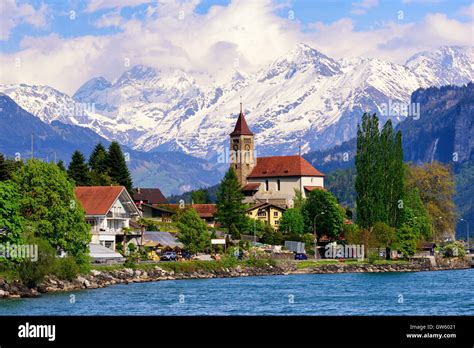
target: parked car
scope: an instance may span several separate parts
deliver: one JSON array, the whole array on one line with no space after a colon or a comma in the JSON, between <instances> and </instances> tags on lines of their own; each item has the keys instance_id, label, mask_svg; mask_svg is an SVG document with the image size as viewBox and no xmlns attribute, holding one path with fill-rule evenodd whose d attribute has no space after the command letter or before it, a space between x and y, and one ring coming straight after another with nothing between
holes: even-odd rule
<instances>
[{"instance_id":1,"label":"parked car","mask_svg":"<svg viewBox=\"0 0 474 348\"><path fill-rule=\"evenodd\" d=\"M176 261L177 257L176 253L173 251L168 251L164 253L160 256L160 261Z\"/></svg>"},{"instance_id":2,"label":"parked car","mask_svg":"<svg viewBox=\"0 0 474 348\"><path fill-rule=\"evenodd\" d=\"M295 260L306 260L308 259L306 254L302 253L296 253L295 256Z\"/></svg>"},{"instance_id":3,"label":"parked car","mask_svg":"<svg viewBox=\"0 0 474 348\"><path fill-rule=\"evenodd\" d=\"M186 251L182 251L181 253L181 257L186 260L190 260L191 258L192 257L190 253Z\"/></svg>"}]
</instances>

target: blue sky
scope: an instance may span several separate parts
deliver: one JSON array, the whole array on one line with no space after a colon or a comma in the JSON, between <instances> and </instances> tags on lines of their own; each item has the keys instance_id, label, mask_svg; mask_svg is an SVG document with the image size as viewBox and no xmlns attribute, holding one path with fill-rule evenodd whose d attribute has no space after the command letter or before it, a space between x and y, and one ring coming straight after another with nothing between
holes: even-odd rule
<instances>
[{"instance_id":1,"label":"blue sky","mask_svg":"<svg viewBox=\"0 0 474 348\"><path fill-rule=\"evenodd\" d=\"M295 0L290 2L286 1L275 1L275 6L288 4L280 9L276 8L274 13L283 18L288 18L293 10L294 20L299 21L305 25L318 21L328 24L344 17L353 18L355 30L368 30L388 21L397 20L402 10L405 22L416 22L430 12L445 13L451 18L466 22L472 20L466 16L461 14L459 10L473 3L469 0L383 0L375 1L376 5L369 7L358 7L366 10L366 14L356 14L351 12L358 6L353 5L358 1L336 0ZM45 26L38 27L28 23L20 23L11 30L8 38L0 41L0 52L14 52L19 50L21 40L26 36L41 37L52 33L56 33L65 38L78 37L86 35L106 36L121 31L119 27L98 28L93 24L105 14L115 12L116 8L103 8L91 13L86 12L87 7L92 1L78 0L32 0L28 1L16 1L18 5L25 4L30 5L36 10L40 9L43 3L49 7ZM148 4L144 3L133 6L128 6L120 9L120 15L125 19L137 18L143 20ZM206 14L211 6L228 6L231 0L202 0L194 10L199 14ZM70 21L71 11L75 12L76 20ZM302 30L311 30L307 28Z\"/></svg>"},{"instance_id":2,"label":"blue sky","mask_svg":"<svg viewBox=\"0 0 474 348\"><path fill-rule=\"evenodd\" d=\"M138 0L0 0L0 63L5 66L19 60L23 62L21 72L0 70L0 83L32 82L53 84L70 92L83 81L63 81L65 72L79 80L99 74L113 79L124 70L123 61L128 58L132 63L193 69L215 74L226 69L230 61L239 60L241 69L251 71L283 54L300 42L304 42L332 57L361 56L376 57L402 63L411 55L422 50L436 49L440 45L473 45L473 14L474 6L470 0L216 0L191 0L187 1L161 0L156 1Z\"/></svg>"}]
</instances>

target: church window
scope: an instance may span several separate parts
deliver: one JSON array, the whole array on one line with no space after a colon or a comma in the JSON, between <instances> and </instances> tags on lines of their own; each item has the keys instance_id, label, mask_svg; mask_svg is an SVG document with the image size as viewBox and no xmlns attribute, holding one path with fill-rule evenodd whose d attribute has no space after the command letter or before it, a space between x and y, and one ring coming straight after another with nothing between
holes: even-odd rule
<instances>
[{"instance_id":1,"label":"church window","mask_svg":"<svg viewBox=\"0 0 474 348\"><path fill-rule=\"evenodd\" d=\"M277 189L279 192L281 188L280 187L280 179L278 179L277 182Z\"/></svg>"},{"instance_id":2,"label":"church window","mask_svg":"<svg viewBox=\"0 0 474 348\"><path fill-rule=\"evenodd\" d=\"M267 180L265 180L265 190L268 191L269 191L269 181Z\"/></svg>"}]
</instances>

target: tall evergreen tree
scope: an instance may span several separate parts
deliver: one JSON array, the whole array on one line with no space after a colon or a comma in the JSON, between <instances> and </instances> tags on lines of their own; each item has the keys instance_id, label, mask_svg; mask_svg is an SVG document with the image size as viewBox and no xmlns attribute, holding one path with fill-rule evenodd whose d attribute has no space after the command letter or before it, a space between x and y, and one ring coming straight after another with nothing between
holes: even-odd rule
<instances>
[{"instance_id":1,"label":"tall evergreen tree","mask_svg":"<svg viewBox=\"0 0 474 348\"><path fill-rule=\"evenodd\" d=\"M211 203L211 201L209 195L209 191L206 189L199 189L191 192L191 198L193 203L198 204L207 204Z\"/></svg>"},{"instance_id":2,"label":"tall evergreen tree","mask_svg":"<svg viewBox=\"0 0 474 348\"><path fill-rule=\"evenodd\" d=\"M381 183L380 176L381 169L379 161L380 151L379 126L378 119L375 114L371 115L365 113L362 118L362 124L358 126L357 137L357 150L355 160L357 174L355 186L357 193L356 206L357 204L357 221L360 226L365 227L373 226L375 222L382 221L380 215L384 208L380 206L381 196L380 187Z\"/></svg>"},{"instance_id":3,"label":"tall evergreen tree","mask_svg":"<svg viewBox=\"0 0 474 348\"><path fill-rule=\"evenodd\" d=\"M235 170L231 167L224 176L217 193L217 213L216 215L219 222L230 231L233 224L240 232L246 227L247 219L245 212L245 206L242 202L244 197L241 191L241 187L238 180Z\"/></svg>"},{"instance_id":4,"label":"tall evergreen tree","mask_svg":"<svg viewBox=\"0 0 474 348\"><path fill-rule=\"evenodd\" d=\"M131 176L126 163L125 157L118 142L114 141L110 144L108 151L107 162L109 170L109 174L112 180L120 185L124 186L130 194L132 194L133 188L133 184Z\"/></svg>"},{"instance_id":5,"label":"tall evergreen tree","mask_svg":"<svg viewBox=\"0 0 474 348\"><path fill-rule=\"evenodd\" d=\"M357 220L359 225L363 227L372 227L377 222L382 222L392 227L398 227L400 223L400 209L403 205L403 199L405 183L404 176L403 154L401 138L401 133L394 134L392 122L388 119L380 133L378 127L378 119L375 114L371 116L364 114L362 120L362 125L358 127L356 162L357 175L356 180L357 202Z\"/></svg>"},{"instance_id":6,"label":"tall evergreen tree","mask_svg":"<svg viewBox=\"0 0 474 348\"><path fill-rule=\"evenodd\" d=\"M89 166L92 171L96 171L99 173L104 174L108 172L107 155L107 151L104 146L100 143L98 143L95 147L89 158L89 163L88 161Z\"/></svg>"},{"instance_id":7,"label":"tall evergreen tree","mask_svg":"<svg viewBox=\"0 0 474 348\"><path fill-rule=\"evenodd\" d=\"M67 173L69 178L74 180L76 186L87 186L91 185L89 169L85 161L84 155L79 151L77 150L73 153L71 161L69 165Z\"/></svg>"},{"instance_id":8,"label":"tall evergreen tree","mask_svg":"<svg viewBox=\"0 0 474 348\"><path fill-rule=\"evenodd\" d=\"M63 161L61 160L59 160L56 165L57 165L60 170L64 172L66 172L66 169Z\"/></svg>"}]
</instances>

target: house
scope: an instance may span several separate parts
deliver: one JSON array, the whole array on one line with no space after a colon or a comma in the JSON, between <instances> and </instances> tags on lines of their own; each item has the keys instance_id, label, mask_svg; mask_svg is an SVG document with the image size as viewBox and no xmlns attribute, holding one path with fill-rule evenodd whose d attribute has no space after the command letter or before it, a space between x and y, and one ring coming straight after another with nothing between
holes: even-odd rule
<instances>
[{"instance_id":1,"label":"house","mask_svg":"<svg viewBox=\"0 0 474 348\"><path fill-rule=\"evenodd\" d=\"M435 250L437 246L435 243L431 242L423 242L418 246L418 250L417 255L422 256L420 255L429 256L434 256L435 254Z\"/></svg>"},{"instance_id":2,"label":"house","mask_svg":"<svg viewBox=\"0 0 474 348\"><path fill-rule=\"evenodd\" d=\"M185 204L181 206L180 204L168 204L160 205L159 207L167 210L175 212L181 209L193 208L198 214L206 223L210 227L214 227L216 223L215 217L217 210L217 206L214 204L196 204Z\"/></svg>"},{"instance_id":3,"label":"house","mask_svg":"<svg viewBox=\"0 0 474 348\"><path fill-rule=\"evenodd\" d=\"M76 197L81 204L85 211L86 222L91 225L92 238L91 243L95 244L99 244L115 251L116 243L123 241L124 235L124 228L130 228L131 221L135 220L141 216L139 209L137 208L127 190L122 186L78 186L75 190ZM141 232L138 230L129 233L139 235Z\"/></svg>"},{"instance_id":4,"label":"house","mask_svg":"<svg viewBox=\"0 0 474 348\"><path fill-rule=\"evenodd\" d=\"M241 102L240 113L234 129L230 136L230 164L235 170L245 198L245 202L249 203L263 200L270 202L282 201L285 202L285 206L290 207L293 203L295 190L302 191L303 197L307 197L312 190L319 189L324 189L324 174L319 171L314 167L300 155L280 156L262 157L256 158L254 144L254 135L249 128L242 110L242 104Z\"/></svg>"},{"instance_id":5,"label":"house","mask_svg":"<svg viewBox=\"0 0 474 348\"><path fill-rule=\"evenodd\" d=\"M274 228L278 228L280 220L282 216L286 209L282 207L272 203L262 202L264 203L259 203L251 207L246 210L248 216L253 219L257 220L262 221L270 225Z\"/></svg>"},{"instance_id":6,"label":"house","mask_svg":"<svg viewBox=\"0 0 474 348\"><path fill-rule=\"evenodd\" d=\"M142 216L146 218L150 218L155 219L162 222L172 222L172 217L177 213L173 210L164 208L164 207L145 203L141 203L137 206L142 212Z\"/></svg>"},{"instance_id":7,"label":"house","mask_svg":"<svg viewBox=\"0 0 474 348\"><path fill-rule=\"evenodd\" d=\"M167 204L168 201L159 188L135 188L133 194L133 199L136 205L143 203L152 205L161 204Z\"/></svg>"},{"instance_id":8,"label":"house","mask_svg":"<svg viewBox=\"0 0 474 348\"><path fill-rule=\"evenodd\" d=\"M209 227L214 227L216 223L215 217L217 210L217 206L214 204L192 204L191 206L206 223Z\"/></svg>"}]
</instances>

